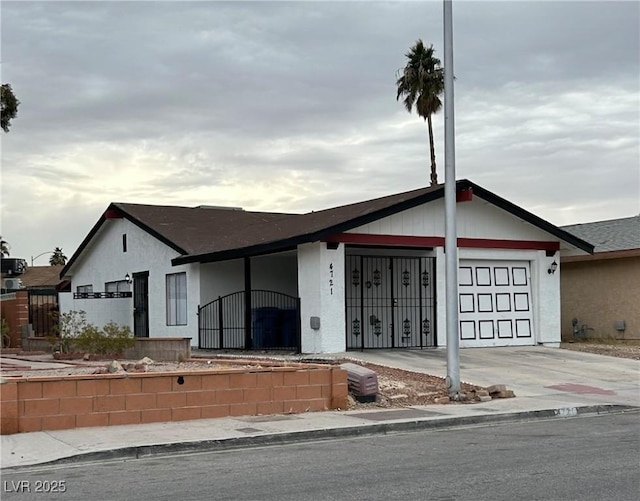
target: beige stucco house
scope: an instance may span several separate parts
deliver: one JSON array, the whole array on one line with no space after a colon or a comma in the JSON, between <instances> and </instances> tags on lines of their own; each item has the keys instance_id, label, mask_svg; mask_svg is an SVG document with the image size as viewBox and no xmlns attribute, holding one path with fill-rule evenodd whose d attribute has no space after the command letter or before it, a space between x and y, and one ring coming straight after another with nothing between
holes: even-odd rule
<instances>
[{"instance_id":1,"label":"beige stucco house","mask_svg":"<svg viewBox=\"0 0 640 501\"><path fill-rule=\"evenodd\" d=\"M561 322L563 339L586 336L592 338L640 339L640 216L565 226L562 229L595 245L593 255L563 256L561 263Z\"/></svg>"}]
</instances>

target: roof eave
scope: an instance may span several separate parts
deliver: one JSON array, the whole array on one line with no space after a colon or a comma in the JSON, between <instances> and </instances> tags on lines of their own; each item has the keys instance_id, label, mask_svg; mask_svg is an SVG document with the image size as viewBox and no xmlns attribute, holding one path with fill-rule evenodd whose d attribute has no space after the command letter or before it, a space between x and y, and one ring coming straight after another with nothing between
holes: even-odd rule
<instances>
[{"instance_id":1,"label":"roof eave","mask_svg":"<svg viewBox=\"0 0 640 501\"><path fill-rule=\"evenodd\" d=\"M407 210L428 202L444 197L444 184L436 189L373 212L353 218L348 220L311 233L297 235L281 240L277 240L250 246L213 252L180 256L172 260L172 266L197 262L203 263L254 256L296 247L300 244L323 240L337 233L341 233L402 211ZM497 195L466 179L456 181L456 191L470 188L475 195L525 221L553 235L571 245L592 255L594 251L594 246L587 242Z\"/></svg>"},{"instance_id":2,"label":"roof eave","mask_svg":"<svg viewBox=\"0 0 640 501\"><path fill-rule=\"evenodd\" d=\"M90 231L59 274L60 280L64 279L66 275L80 256L84 250L89 244L98 232L107 219L106 213L111 210L116 210L126 219L179 253L185 255L187 251L157 232L129 213L116 203L110 203L106 210L102 214Z\"/></svg>"},{"instance_id":3,"label":"roof eave","mask_svg":"<svg viewBox=\"0 0 640 501\"><path fill-rule=\"evenodd\" d=\"M617 259L625 259L629 258L640 257L640 249L626 249L622 250L596 252L591 255L573 256L569 256L562 258L561 263L570 263L590 261L595 261Z\"/></svg>"},{"instance_id":4,"label":"roof eave","mask_svg":"<svg viewBox=\"0 0 640 501\"><path fill-rule=\"evenodd\" d=\"M189 253L186 250L174 242L170 240L125 210L121 204L115 203L112 206L121 212L124 217L135 225L137 226L180 254L185 255Z\"/></svg>"}]
</instances>

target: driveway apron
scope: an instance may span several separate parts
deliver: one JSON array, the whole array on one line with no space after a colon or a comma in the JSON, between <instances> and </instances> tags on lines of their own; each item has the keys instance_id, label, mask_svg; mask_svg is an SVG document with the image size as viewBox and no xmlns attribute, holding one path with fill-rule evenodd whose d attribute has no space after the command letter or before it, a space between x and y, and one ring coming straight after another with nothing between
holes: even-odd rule
<instances>
[{"instance_id":1,"label":"driveway apron","mask_svg":"<svg viewBox=\"0 0 640 501\"><path fill-rule=\"evenodd\" d=\"M520 398L530 398L557 403L577 405L616 404L640 406L640 361L548 347L536 346L532 347L472 348L460 349L460 376L462 381L483 386L495 384L504 384ZM348 352L346 356L360 360L443 377L447 375L446 349L425 350L372 350L361 352Z\"/></svg>"}]
</instances>

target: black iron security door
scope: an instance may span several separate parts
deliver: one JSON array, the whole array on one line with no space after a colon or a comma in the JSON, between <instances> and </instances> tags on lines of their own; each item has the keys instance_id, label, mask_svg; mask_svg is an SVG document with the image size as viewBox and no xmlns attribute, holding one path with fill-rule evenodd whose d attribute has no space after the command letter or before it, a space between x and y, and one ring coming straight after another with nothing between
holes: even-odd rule
<instances>
[{"instance_id":1,"label":"black iron security door","mask_svg":"<svg viewBox=\"0 0 640 501\"><path fill-rule=\"evenodd\" d=\"M425 257L380 257L347 255L346 294L346 333L348 349L390 348L419 348L435 346L435 316L434 259Z\"/></svg>"},{"instance_id":2,"label":"black iron security door","mask_svg":"<svg viewBox=\"0 0 640 501\"><path fill-rule=\"evenodd\" d=\"M133 273L133 297L134 333L134 337L149 337L149 314L148 307L149 303L148 298L149 286L148 288L149 272L145 272Z\"/></svg>"}]
</instances>

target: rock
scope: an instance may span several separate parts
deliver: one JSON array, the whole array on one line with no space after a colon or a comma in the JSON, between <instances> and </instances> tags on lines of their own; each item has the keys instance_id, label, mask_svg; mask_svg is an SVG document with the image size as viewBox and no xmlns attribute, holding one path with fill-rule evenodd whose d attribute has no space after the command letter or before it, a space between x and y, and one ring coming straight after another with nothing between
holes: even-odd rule
<instances>
[{"instance_id":1,"label":"rock","mask_svg":"<svg viewBox=\"0 0 640 501\"><path fill-rule=\"evenodd\" d=\"M408 395L404 394L396 394L394 395L389 395L387 398L390 400L396 400L407 399L408 397Z\"/></svg>"},{"instance_id":2,"label":"rock","mask_svg":"<svg viewBox=\"0 0 640 501\"><path fill-rule=\"evenodd\" d=\"M150 358L145 356L136 363L138 364L149 365L153 365L155 362L151 359Z\"/></svg>"},{"instance_id":3,"label":"rock","mask_svg":"<svg viewBox=\"0 0 640 501\"><path fill-rule=\"evenodd\" d=\"M108 368L106 367L101 367L92 372L92 374L108 374L109 372Z\"/></svg>"},{"instance_id":4,"label":"rock","mask_svg":"<svg viewBox=\"0 0 640 501\"><path fill-rule=\"evenodd\" d=\"M446 396L444 397L439 397L435 399L435 403L438 404L446 404L450 403L450 397Z\"/></svg>"},{"instance_id":5,"label":"rock","mask_svg":"<svg viewBox=\"0 0 640 501\"><path fill-rule=\"evenodd\" d=\"M491 401L492 399L492 397L488 395L483 395L478 397L478 399L481 401L479 402L484 402Z\"/></svg>"},{"instance_id":6,"label":"rock","mask_svg":"<svg viewBox=\"0 0 640 501\"><path fill-rule=\"evenodd\" d=\"M417 395L416 396L420 398L429 397L433 396L433 395L438 393L436 392L419 392L415 394Z\"/></svg>"},{"instance_id":7,"label":"rock","mask_svg":"<svg viewBox=\"0 0 640 501\"><path fill-rule=\"evenodd\" d=\"M83 357L83 360L87 361L90 360L90 355L89 353L85 353Z\"/></svg>"},{"instance_id":8,"label":"rock","mask_svg":"<svg viewBox=\"0 0 640 501\"><path fill-rule=\"evenodd\" d=\"M148 364L140 363L136 363L134 366L134 370L137 372L147 372L148 370Z\"/></svg>"},{"instance_id":9,"label":"rock","mask_svg":"<svg viewBox=\"0 0 640 501\"><path fill-rule=\"evenodd\" d=\"M486 390L479 390L477 391L476 392L476 396L481 397L485 396L489 396L490 394L490 392Z\"/></svg>"},{"instance_id":10,"label":"rock","mask_svg":"<svg viewBox=\"0 0 640 501\"><path fill-rule=\"evenodd\" d=\"M511 398L515 397L515 393L511 390L504 390L493 394L494 397L501 398Z\"/></svg>"},{"instance_id":11,"label":"rock","mask_svg":"<svg viewBox=\"0 0 640 501\"><path fill-rule=\"evenodd\" d=\"M487 388L488 393L491 394L496 393L507 390L506 386L504 385L492 385Z\"/></svg>"},{"instance_id":12,"label":"rock","mask_svg":"<svg viewBox=\"0 0 640 501\"><path fill-rule=\"evenodd\" d=\"M124 370L122 366L117 360L113 360L107 367L108 373L113 373L124 372Z\"/></svg>"}]
</instances>

